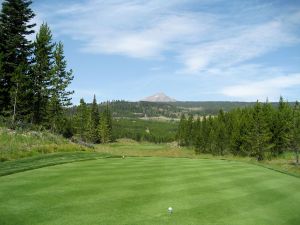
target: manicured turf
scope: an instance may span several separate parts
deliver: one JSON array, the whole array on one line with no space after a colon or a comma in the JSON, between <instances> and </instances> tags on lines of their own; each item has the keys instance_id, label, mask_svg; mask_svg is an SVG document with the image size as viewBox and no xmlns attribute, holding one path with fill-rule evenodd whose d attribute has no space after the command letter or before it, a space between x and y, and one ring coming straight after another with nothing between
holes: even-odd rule
<instances>
[{"instance_id":1,"label":"manicured turf","mask_svg":"<svg viewBox=\"0 0 300 225\"><path fill-rule=\"evenodd\" d=\"M0 225L43 225L85 225L112 225L136 225L177 224L183 225L202 224L233 225L237 224L262 225L300 224L300 179L261 167L241 162L233 162L225 160L216 160L173 158L144 158L140 157L121 159L115 158L76 162L42 168L0 177ZM167 210L170 205L174 210L173 215L169 215Z\"/></svg>"}]
</instances>

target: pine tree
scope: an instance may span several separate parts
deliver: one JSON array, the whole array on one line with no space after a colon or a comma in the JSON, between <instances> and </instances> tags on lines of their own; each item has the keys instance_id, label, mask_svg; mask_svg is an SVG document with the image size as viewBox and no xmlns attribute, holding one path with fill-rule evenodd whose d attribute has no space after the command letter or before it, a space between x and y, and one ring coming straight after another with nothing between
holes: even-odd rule
<instances>
[{"instance_id":1,"label":"pine tree","mask_svg":"<svg viewBox=\"0 0 300 225\"><path fill-rule=\"evenodd\" d=\"M201 123L201 134L200 138L201 142L200 147L201 145L200 150L201 148L203 152L208 152L208 125L206 116L204 116Z\"/></svg>"},{"instance_id":2,"label":"pine tree","mask_svg":"<svg viewBox=\"0 0 300 225\"><path fill-rule=\"evenodd\" d=\"M231 117L232 117L231 121L232 125L232 129L231 133L229 137L229 147L232 154L237 155L243 155L243 156L247 155L247 153L249 149L247 145L246 138L249 129L248 110L244 109L242 110L238 109L231 112Z\"/></svg>"},{"instance_id":3,"label":"pine tree","mask_svg":"<svg viewBox=\"0 0 300 225\"><path fill-rule=\"evenodd\" d=\"M273 154L273 156L277 156L282 153L283 153L283 151L288 149L290 145L290 141L292 133L292 110L288 103L284 101L282 97L280 97L279 105L277 110L274 116L272 131L272 143L274 143Z\"/></svg>"},{"instance_id":4,"label":"pine tree","mask_svg":"<svg viewBox=\"0 0 300 225\"><path fill-rule=\"evenodd\" d=\"M269 129L263 110L261 105L262 104L257 102L252 111L251 119L250 124L250 129L247 135L247 139L246 140L251 148L251 155L257 158L259 161L264 159L265 157L265 152L266 152L272 148L271 139L272 135Z\"/></svg>"},{"instance_id":5,"label":"pine tree","mask_svg":"<svg viewBox=\"0 0 300 225\"><path fill-rule=\"evenodd\" d=\"M227 146L227 134L225 120L225 116L223 110L220 110L218 116L216 120L216 126L215 130L216 136L216 148L219 152L220 155L223 155L225 150Z\"/></svg>"},{"instance_id":6,"label":"pine tree","mask_svg":"<svg viewBox=\"0 0 300 225\"><path fill-rule=\"evenodd\" d=\"M186 122L187 124L186 118L184 114L182 114L180 120L178 127L178 132L177 130L176 138L180 146L181 144L182 146L186 144L185 142L185 138Z\"/></svg>"},{"instance_id":7,"label":"pine tree","mask_svg":"<svg viewBox=\"0 0 300 225\"><path fill-rule=\"evenodd\" d=\"M52 80L52 92L54 92L58 97L59 102L62 107L69 106L71 105L71 99L70 94L71 96L74 92L75 91L67 90L68 87L71 83L74 78L72 74L72 70L68 71L67 70L67 63L65 59L64 53L63 46L62 42L60 42L55 46L54 57L55 61L54 62L54 76Z\"/></svg>"},{"instance_id":8,"label":"pine tree","mask_svg":"<svg viewBox=\"0 0 300 225\"><path fill-rule=\"evenodd\" d=\"M195 122L193 130L193 132L192 136L194 140L193 141L194 145L196 148L196 153L200 153L202 148L202 124L199 116Z\"/></svg>"},{"instance_id":9,"label":"pine tree","mask_svg":"<svg viewBox=\"0 0 300 225\"><path fill-rule=\"evenodd\" d=\"M40 28L39 32L36 36L36 41L35 39L34 45L35 63L33 67L33 90L34 94L33 101L33 122L36 124L40 124L44 123L49 116L48 113L48 102L50 97L52 81L54 74L53 66L54 62L53 50L54 46L52 42L52 35L50 29L46 23L43 23ZM59 98L56 96L56 100Z\"/></svg>"},{"instance_id":10,"label":"pine tree","mask_svg":"<svg viewBox=\"0 0 300 225\"><path fill-rule=\"evenodd\" d=\"M215 123L213 118L210 114L207 121L207 133L208 137L207 138L208 147L207 149L209 153L216 154L216 134Z\"/></svg>"},{"instance_id":11,"label":"pine tree","mask_svg":"<svg viewBox=\"0 0 300 225\"><path fill-rule=\"evenodd\" d=\"M5 88L4 84L5 80L4 75L4 67L3 56L3 52L0 51L0 114L1 116L2 111L4 108L4 104L3 104L5 101ZM0 41L2 41L1 36L0 37ZM0 30L0 36L1 34L1 29ZM1 24L0 27L1 28Z\"/></svg>"},{"instance_id":12,"label":"pine tree","mask_svg":"<svg viewBox=\"0 0 300 225\"><path fill-rule=\"evenodd\" d=\"M62 117L64 111L64 107L71 106L71 100L70 95L74 93L74 91L68 91L67 89L74 77L72 75L72 71L66 71L67 64L65 58L64 59L63 45L60 41L55 47L54 53L53 72L50 77L50 90L49 94L50 99L49 106L49 117L51 128L56 127Z\"/></svg>"},{"instance_id":13,"label":"pine tree","mask_svg":"<svg viewBox=\"0 0 300 225\"><path fill-rule=\"evenodd\" d=\"M190 114L186 123L185 128L184 137L184 141L185 145L189 145L188 146L193 144L193 136L192 138L193 130L193 116L194 115Z\"/></svg>"},{"instance_id":14,"label":"pine tree","mask_svg":"<svg viewBox=\"0 0 300 225\"><path fill-rule=\"evenodd\" d=\"M99 129L99 125L100 117L99 110L95 94L94 96L93 101L91 108L90 118L89 131L89 139L94 143L100 143L101 138L100 140L98 129Z\"/></svg>"},{"instance_id":15,"label":"pine tree","mask_svg":"<svg viewBox=\"0 0 300 225\"><path fill-rule=\"evenodd\" d=\"M113 126L112 119L113 121L111 111L109 107L109 104L107 103L105 112L107 125L108 129L108 136L107 134L109 141L113 141L112 132Z\"/></svg>"},{"instance_id":16,"label":"pine tree","mask_svg":"<svg viewBox=\"0 0 300 225\"><path fill-rule=\"evenodd\" d=\"M101 141L101 143L107 143L112 141L112 118L111 113L108 106L108 102L105 109L103 112L102 111L99 121L99 137Z\"/></svg>"},{"instance_id":17,"label":"pine tree","mask_svg":"<svg viewBox=\"0 0 300 225\"><path fill-rule=\"evenodd\" d=\"M28 40L28 35L34 33L33 28L35 24L30 23L31 19L35 16L30 7L32 1L22 0L4 0L0 16L0 51L2 60L1 61L2 72L0 72L0 113L4 114L4 111L11 115L16 115L16 110L18 107L20 114L25 114L29 112L28 108L31 104L31 81L30 77L31 73L31 67L32 44L30 40ZM18 103L23 103L17 106L17 99L19 99Z\"/></svg>"},{"instance_id":18,"label":"pine tree","mask_svg":"<svg viewBox=\"0 0 300 225\"><path fill-rule=\"evenodd\" d=\"M299 159L300 141L300 106L299 102L296 102L294 107L293 110L293 120L292 131L291 142L291 146L293 150L295 153L296 160L296 164L299 165Z\"/></svg>"},{"instance_id":19,"label":"pine tree","mask_svg":"<svg viewBox=\"0 0 300 225\"><path fill-rule=\"evenodd\" d=\"M81 140L86 141L88 140L89 122L90 116L90 112L88 107L83 98L81 99L80 100L80 104L77 108L75 116L75 123L76 131L79 135Z\"/></svg>"}]
</instances>

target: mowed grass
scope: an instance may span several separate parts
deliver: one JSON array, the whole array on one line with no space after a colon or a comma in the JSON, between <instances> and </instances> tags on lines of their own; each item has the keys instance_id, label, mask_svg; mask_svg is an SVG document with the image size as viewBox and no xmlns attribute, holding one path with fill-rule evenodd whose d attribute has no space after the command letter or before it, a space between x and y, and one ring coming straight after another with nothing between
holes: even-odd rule
<instances>
[{"instance_id":1,"label":"mowed grass","mask_svg":"<svg viewBox=\"0 0 300 225\"><path fill-rule=\"evenodd\" d=\"M215 225L232 225L236 224L247 225L260 225L277 224L296 225L300 224L300 178L288 175L247 163L223 160L201 159L147 157L129 157L124 159L118 158L100 159L70 163L37 169L0 177L0 225L33 225L37 224L54 225L85 225L112 225L161 225L171 224L190 225L196 224ZM168 214L167 209L170 205L174 210L173 215Z\"/></svg>"},{"instance_id":2,"label":"mowed grass","mask_svg":"<svg viewBox=\"0 0 300 225\"><path fill-rule=\"evenodd\" d=\"M104 153L114 155L123 156L137 156L141 157L146 156L172 157L196 157L195 150L190 148L184 147L179 147L175 142L171 143L162 143L158 144L147 142L138 142L128 139L120 139L112 143L95 145L95 151L100 153Z\"/></svg>"}]
</instances>

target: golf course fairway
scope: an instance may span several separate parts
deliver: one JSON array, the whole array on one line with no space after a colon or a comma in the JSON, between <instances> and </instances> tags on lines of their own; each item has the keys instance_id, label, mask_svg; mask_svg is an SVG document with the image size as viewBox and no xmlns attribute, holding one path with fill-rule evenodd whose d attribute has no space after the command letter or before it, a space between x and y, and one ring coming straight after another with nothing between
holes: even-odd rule
<instances>
[{"instance_id":1,"label":"golf course fairway","mask_svg":"<svg viewBox=\"0 0 300 225\"><path fill-rule=\"evenodd\" d=\"M134 157L124 159L116 158L100 159L70 163L36 169L0 177L0 225L107 225L164 225L168 224L189 225L233 225L237 224L242 225L296 225L300 224L300 179L292 176L258 166L241 162L222 160L148 157ZM168 213L169 206L173 208L173 213Z\"/></svg>"}]
</instances>

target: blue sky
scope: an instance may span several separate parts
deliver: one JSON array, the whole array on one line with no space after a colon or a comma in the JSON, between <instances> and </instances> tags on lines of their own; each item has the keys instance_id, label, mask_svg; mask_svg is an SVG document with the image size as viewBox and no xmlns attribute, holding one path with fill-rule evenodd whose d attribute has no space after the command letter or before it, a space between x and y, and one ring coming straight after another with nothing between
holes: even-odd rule
<instances>
[{"instance_id":1,"label":"blue sky","mask_svg":"<svg viewBox=\"0 0 300 225\"><path fill-rule=\"evenodd\" d=\"M217 100L254 101L258 99L263 101L267 98L272 101L278 100L280 94L290 101L300 99L300 0L292 0L174 0L170 1L154 0L134 0L130 1L120 0L44 0L34 2L33 7L37 15L34 21L38 24L47 21L53 32L56 41L60 40L64 42L66 55L69 65L74 71L75 78L71 87L75 90L73 101L76 105L81 97L90 102L94 93L100 101L119 99L135 101L158 92L163 92L178 100L193 100L198 101Z\"/></svg>"}]
</instances>

